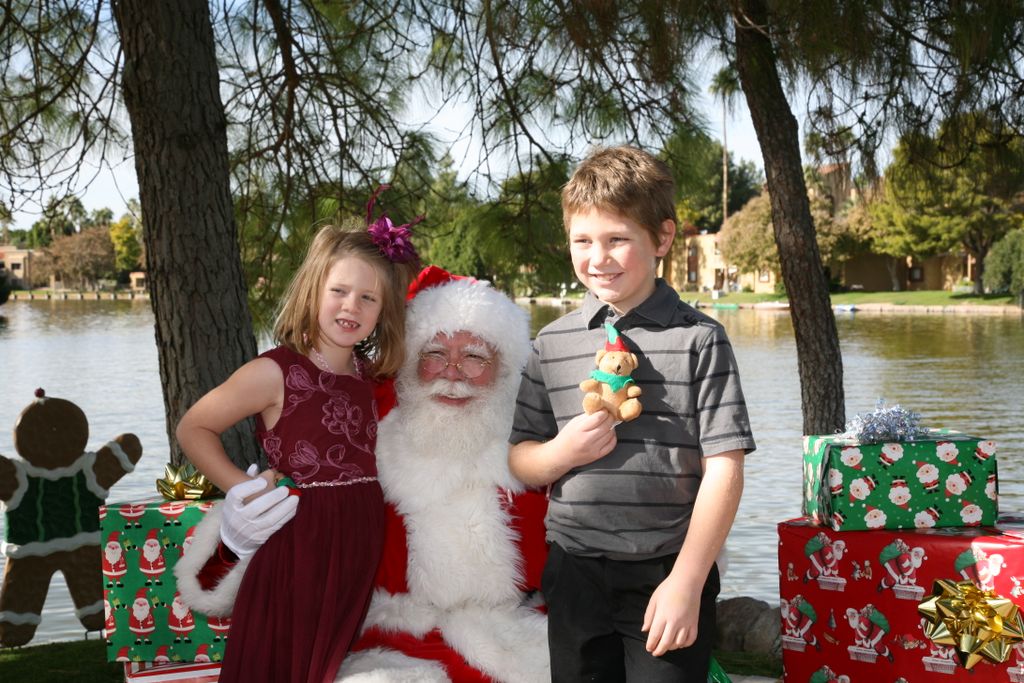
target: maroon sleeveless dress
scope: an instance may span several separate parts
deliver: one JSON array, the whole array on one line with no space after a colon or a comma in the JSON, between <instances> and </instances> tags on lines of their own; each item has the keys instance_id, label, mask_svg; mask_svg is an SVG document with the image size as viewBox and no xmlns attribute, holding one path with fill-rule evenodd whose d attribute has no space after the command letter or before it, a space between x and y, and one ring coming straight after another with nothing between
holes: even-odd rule
<instances>
[{"instance_id":1,"label":"maroon sleeveless dress","mask_svg":"<svg viewBox=\"0 0 1024 683\"><path fill-rule=\"evenodd\" d=\"M374 576L383 548L385 509L374 458L377 430L377 415L371 383L361 377L323 372L305 357L281 346L260 355L278 363L284 376L284 403L279 422L269 431L257 418L258 433L271 467L292 478L302 491L295 518L271 537L253 557L241 583L232 617L232 624L220 680L224 683L236 681L331 681L358 634L370 600Z\"/></svg>"}]
</instances>

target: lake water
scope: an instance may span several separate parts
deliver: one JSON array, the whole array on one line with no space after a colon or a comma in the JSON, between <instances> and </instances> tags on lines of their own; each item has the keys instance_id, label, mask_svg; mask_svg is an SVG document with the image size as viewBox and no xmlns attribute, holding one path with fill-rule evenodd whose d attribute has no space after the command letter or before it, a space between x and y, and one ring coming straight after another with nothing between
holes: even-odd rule
<instances>
[{"instance_id":1,"label":"lake water","mask_svg":"<svg viewBox=\"0 0 1024 683\"><path fill-rule=\"evenodd\" d=\"M847 417L872 409L878 396L921 413L926 426L953 428L998 441L1002 511L1024 511L1024 413L1024 320L1017 316L911 315L849 313L836 315L844 359ZM155 496L154 480L161 476L168 451L150 302L137 301L12 301L0 309L0 454L14 456L12 429L19 413L32 400L35 387L43 387L49 395L73 400L85 411L90 423L89 449L95 449L122 432L136 433L146 449L137 469L114 486L109 501L139 500ZM775 523L799 515L801 490L801 412L795 348L789 314L780 311L710 310L726 328L735 348L758 449L746 461L746 488L729 542L729 567L723 580L723 597L750 595L778 605ZM58 575L51 586L35 643L82 637L63 579ZM565 309L534 306L531 312L539 325L561 314Z\"/></svg>"}]
</instances>

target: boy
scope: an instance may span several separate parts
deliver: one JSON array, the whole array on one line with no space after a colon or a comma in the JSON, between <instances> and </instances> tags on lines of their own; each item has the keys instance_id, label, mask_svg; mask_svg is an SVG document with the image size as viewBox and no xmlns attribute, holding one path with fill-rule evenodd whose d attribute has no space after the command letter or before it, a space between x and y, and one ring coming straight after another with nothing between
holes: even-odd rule
<instances>
[{"instance_id":1,"label":"boy","mask_svg":"<svg viewBox=\"0 0 1024 683\"><path fill-rule=\"evenodd\" d=\"M628 146L596 151L580 164L561 194L574 272L589 291L580 308L547 325L538 335L521 384L511 438L510 465L514 474L528 485L551 485L546 525L550 551L541 586L548 605L553 681L705 681L715 633L715 600L720 588L715 560L733 522L742 489L743 455L755 449L734 358L722 326L684 303L656 273L658 262L669 251L675 234L674 185L669 168L645 152ZM642 415L616 426L606 411L583 415L578 385L594 367L594 353L607 340L604 323L611 323L640 362L632 377L641 389Z\"/></svg>"}]
</instances>

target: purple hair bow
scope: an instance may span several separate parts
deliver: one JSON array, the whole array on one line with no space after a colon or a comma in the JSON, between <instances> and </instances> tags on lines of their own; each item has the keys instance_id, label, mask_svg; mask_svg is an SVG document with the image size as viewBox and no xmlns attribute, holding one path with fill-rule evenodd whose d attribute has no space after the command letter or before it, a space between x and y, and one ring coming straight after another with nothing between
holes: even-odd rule
<instances>
[{"instance_id":1,"label":"purple hair bow","mask_svg":"<svg viewBox=\"0 0 1024 683\"><path fill-rule=\"evenodd\" d=\"M425 216L418 216L410 222L396 227L384 212L377 220L373 220L373 211L377 197L384 191L390 188L389 184L381 184L370 198L368 203L366 220L368 233L383 255L391 261L398 263L404 263L418 259L418 255L411 239L412 235L410 228L423 220Z\"/></svg>"}]
</instances>

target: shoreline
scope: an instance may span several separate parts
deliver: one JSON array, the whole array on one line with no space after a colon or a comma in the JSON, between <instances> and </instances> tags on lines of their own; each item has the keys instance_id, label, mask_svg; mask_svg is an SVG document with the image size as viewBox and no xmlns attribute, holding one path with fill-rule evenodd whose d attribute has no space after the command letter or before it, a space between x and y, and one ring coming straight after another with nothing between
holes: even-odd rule
<instances>
[{"instance_id":1,"label":"shoreline","mask_svg":"<svg viewBox=\"0 0 1024 683\"><path fill-rule=\"evenodd\" d=\"M19 291L10 293L9 302L18 301L74 300L146 300L150 298L148 292L119 291L102 291L92 292L70 291L46 292L35 292Z\"/></svg>"},{"instance_id":2,"label":"shoreline","mask_svg":"<svg viewBox=\"0 0 1024 683\"><path fill-rule=\"evenodd\" d=\"M857 304L833 304L832 308L835 314L867 313L872 314L947 314L970 315L997 315L1024 316L1024 309L1014 305L996 304L987 305L971 304L937 305L919 305L873 302ZM789 312L789 302L752 302L735 303L719 300L710 302L699 300L691 300L681 297L683 301L698 309L733 310L739 309L774 312L782 311ZM528 306L533 304L547 306L568 308L578 306L582 300L556 297L516 297L516 304Z\"/></svg>"}]
</instances>

